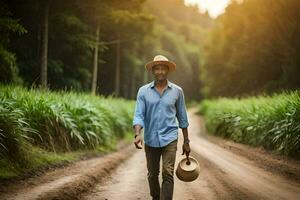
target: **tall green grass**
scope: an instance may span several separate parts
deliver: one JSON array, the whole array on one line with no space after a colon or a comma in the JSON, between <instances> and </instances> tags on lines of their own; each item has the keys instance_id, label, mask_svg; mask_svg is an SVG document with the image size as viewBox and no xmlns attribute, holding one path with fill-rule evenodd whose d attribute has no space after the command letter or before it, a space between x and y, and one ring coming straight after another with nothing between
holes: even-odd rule
<instances>
[{"instance_id":1,"label":"tall green grass","mask_svg":"<svg viewBox=\"0 0 300 200\"><path fill-rule=\"evenodd\" d=\"M205 100L199 105L199 110L204 116L208 131L212 133L238 142L245 143L256 146L262 146L267 149L274 150L285 155L296 157L300 158L300 91L295 91L293 92L285 92L281 94L275 94L271 96L261 96L238 99L221 98L214 100Z\"/></svg>"},{"instance_id":2,"label":"tall green grass","mask_svg":"<svg viewBox=\"0 0 300 200\"><path fill-rule=\"evenodd\" d=\"M131 129L134 106L134 102L110 97L94 96L87 94L72 92L51 92L46 90L28 89L16 86L6 86L0 85L0 158L8 160L13 163L18 163L22 166L31 161L28 157L30 146L37 147L48 152L66 152L80 150L95 149L105 147L111 147L116 139L124 137Z\"/></svg>"}]
</instances>

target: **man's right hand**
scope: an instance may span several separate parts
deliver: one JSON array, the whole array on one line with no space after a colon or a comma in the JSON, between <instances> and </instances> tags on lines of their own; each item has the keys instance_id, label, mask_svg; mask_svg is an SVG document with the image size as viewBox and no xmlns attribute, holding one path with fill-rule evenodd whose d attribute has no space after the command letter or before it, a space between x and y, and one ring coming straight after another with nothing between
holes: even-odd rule
<instances>
[{"instance_id":1,"label":"man's right hand","mask_svg":"<svg viewBox=\"0 0 300 200\"><path fill-rule=\"evenodd\" d=\"M138 149L142 149L142 144L143 142L142 141L141 134L140 134L136 136L134 142L136 148Z\"/></svg>"}]
</instances>

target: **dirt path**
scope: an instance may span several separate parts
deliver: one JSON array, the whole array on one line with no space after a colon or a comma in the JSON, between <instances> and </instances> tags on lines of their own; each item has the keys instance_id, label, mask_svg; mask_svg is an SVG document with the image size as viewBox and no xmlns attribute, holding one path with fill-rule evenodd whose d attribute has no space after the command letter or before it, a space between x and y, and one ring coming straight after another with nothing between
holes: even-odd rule
<instances>
[{"instance_id":1,"label":"dirt path","mask_svg":"<svg viewBox=\"0 0 300 200\"><path fill-rule=\"evenodd\" d=\"M203 129L200 117L195 114L196 109L191 109L189 113L190 126L189 128L191 143L192 155L197 158L201 166L201 172L200 176L196 181L189 183L180 182L175 176L174 200L221 199L286 199L290 200L295 199L300 199L300 182L287 178L281 174L277 174L273 171L261 166L257 161L235 153L217 144L221 142L217 139L213 142L201 136ZM134 154L125 162L115 169L112 175L96 186L92 193L86 195L83 199L91 200L96 199L100 200L139 199L150 199L149 194L149 190L146 177L146 164L144 150L136 150ZM178 146L176 165L181 157L181 146L182 142L180 139ZM300 168L297 162L294 166L296 173Z\"/></svg>"},{"instance_id":2,"label":"dirt path","mask_svg":"<svg viewBox=\"0 0 300 200\"><path fill-rule=\"evenodd\" d=\"M87 196L86 195L86 199L120 199L118 200L125 199L147 199L148 193L148 189L146 184L147 180L145 175L146 167L143 152L141 151L136 151L133 156L119 166L118 166L116 170L106 178L102 181L106 184L100 184L96 186L92 193Z\"/></svg>"},{"instance_id":3,"label":"dirt path","mask_svg":"<svg viewBox=\"0 0 300 200\"><path fill-rule=\"evenodd\" d=\"M203 119L197 115L195 109L190 109L188 112L190 123L189 131L191 142L192 156L196 157L200 164L201 170L199 178L193 182L189 183L180 182L175 175L174 200L192 200L205 199L209 200L220 199L286 199L291 200L296 199L300 199L300 162L286 159L286 158L272 155L259 148L253 148L246 145L238 144L210 136L205 132ZM103 156L77 162L69 166L48 172L38 177L34 177L4 188L0 188L0 199L18 200L45 199L53 199L120 200L139 200L150 199L147 177L146 163L144 149L140 150L136 150L133 145L122 148L118 152ZM182 137L180 132L176 163L176 168L180 159L182 158L181 153Z\"/></svg>"},{"instance_id":4,"label":"dirt path","mask_svg":"<svg viewBox=\"0 0 300 200\"><path fill-rule=\"evenodd\" d=\"M64 199L81 199L80 195L85 192L88 192L94 185L105 177L117 166L124 161L135 151L127 144L120 143L118 147L119 151L106 155L76 162L68 166L50 171L38 177L33 177L5 187L0 188L0 200L19 200Z\"/></svg>"}]
</instances>

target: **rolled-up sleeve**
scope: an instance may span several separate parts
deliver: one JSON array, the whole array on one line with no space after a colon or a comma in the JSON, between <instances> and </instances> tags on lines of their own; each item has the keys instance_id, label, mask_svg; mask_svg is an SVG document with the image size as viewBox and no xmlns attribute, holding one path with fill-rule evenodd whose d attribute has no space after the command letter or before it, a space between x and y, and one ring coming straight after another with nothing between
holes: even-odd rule
<instances>
[{"instance_id":1,"label":"rolled-up sleeve","mask_svg":"<svg viewBox=\"0 0 300 200\"><path fill-rule=\"evenodd\" d=\"M176 115L179 125L180 128L187 128L189 125L187 115L186 109L185 102L184 94L182 89L180 89L179 92L179 96L176 102Z\"/></svg>"},{"instance_id":2,"label":"rolled-up sleeve","mask_svg":"<svg viewBox=\"0 0 300 200\"><path fill-rule=\"evenodd\" d=\"M141 87L138 92L137 97L136 103L134 116L133 123L133 129L135 125L142 125L140 126L144 127L145 111L145 103L142 90Z\"/></svg>"}]
</instances>

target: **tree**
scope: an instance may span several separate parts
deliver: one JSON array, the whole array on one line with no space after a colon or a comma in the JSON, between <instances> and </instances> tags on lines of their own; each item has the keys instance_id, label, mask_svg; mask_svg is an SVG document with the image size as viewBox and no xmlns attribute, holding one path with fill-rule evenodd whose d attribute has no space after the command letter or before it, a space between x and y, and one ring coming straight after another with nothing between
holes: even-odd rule
<instances>
[{"instance_id":1,"label":"tree","mask_svg":"<svg viewBox=\"0 0 300 200\"><path fill-rule=\"evenodd\" d=\"M92 82L92 94L96 94L97 81L98 69L98 51L99 41L100 27L99 23L97 23L96 30L95 39L96 37L95 41L96 43L94 49L94 56L93 65Z\"/></svg>"},{"instance_id":2,"label":"tree","mask_svg":"<svg viewBox=\"0 0 300 200\"><path fill-rule=\"evenodd\" d=\"M0 5L0 81L3 82L8 83L10 82L21 83L21 79L18 75L18 69L16 59L17 59L15 53L13 53L9 50L10 40L12 34L16 34L19 36L24 34L28 32L27 31L21 24L20 26L19 20L14 19L12 18L12 14L9 9L7 5L3 2L1 2Z\"/></svg>"},{"instance_id":3,"label":"tree","mask_svg":"<svg viewBox=\"0 0 300 200\"><path fill-rule=\"evenodd\" d=\"M285 89L300 89L300 83L295 74L300 74L300 68L299 55L300 50L299 41L296 35L300 35L300 14L299 16L300 5L299 1L293 0L288 1L280 0L244 0L242 3L235 1L227 7L226 12L218 18L217 23L210 35L207 41L205 62L202 68L201 77L204 87L202 91L206 97L227 96L240 96L265 92L269 93Z\"/></svg>"},{"instance_id":4,"label":"tree","mask_svg":"<svg viewBox=\"0 0 300 200\"><path fill-rule=\"evenodd\" d=\"M42 28L41 53L41 77L40 81L41 87L46 88L47 88L47 84L48 58L48 35L49 17L49 9L51 1L52 0L45 0L44 3L44 13L42 23Z\"/></svg>"}]
</instances>

